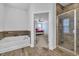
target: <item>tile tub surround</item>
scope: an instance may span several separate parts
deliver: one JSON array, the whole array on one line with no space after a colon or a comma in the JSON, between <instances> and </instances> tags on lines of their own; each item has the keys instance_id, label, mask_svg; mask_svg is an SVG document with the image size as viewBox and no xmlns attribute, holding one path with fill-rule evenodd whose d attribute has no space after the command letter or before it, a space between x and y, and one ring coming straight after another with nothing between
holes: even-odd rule
<instances>
[{"instance_id":1,"label":"tile tub surround","mask_svg":"<svg viewBox=\"0 0 79 59\"><path fill-rule=\"evenodd\" d=\"M30 36L30 31L2 31L4 32L0 32L0 38L8 37L13 36L19 36L26 35Z\"/></svg>"}]
</instances>

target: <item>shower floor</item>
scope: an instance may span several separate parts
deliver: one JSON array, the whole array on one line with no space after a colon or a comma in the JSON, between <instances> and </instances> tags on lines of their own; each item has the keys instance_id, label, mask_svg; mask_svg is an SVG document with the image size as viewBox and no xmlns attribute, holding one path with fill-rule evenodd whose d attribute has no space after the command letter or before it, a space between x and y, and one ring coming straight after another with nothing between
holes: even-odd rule
<instances>
[{"instance_id":1,"label":"shower floor","mask_svg":"<svg viewBox=\"0 0 79 59\"><path fill-rule=\"evenodd\" d=\"M73 45L74 41L70 39L64 39L64 40L61 44L61 46L70 50L74 51L74 43Z\"/></svg>"}]
</instances>

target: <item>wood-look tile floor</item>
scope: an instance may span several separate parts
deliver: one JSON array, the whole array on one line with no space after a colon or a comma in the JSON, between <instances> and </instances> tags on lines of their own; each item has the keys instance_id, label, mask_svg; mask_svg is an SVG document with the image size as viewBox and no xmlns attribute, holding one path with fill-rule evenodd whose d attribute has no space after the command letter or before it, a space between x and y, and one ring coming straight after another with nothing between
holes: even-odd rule
<instances>
[{"instance_id":1,"label":"wood-look tile floor","mask_svg":"<svg viewBox=\"0 0 79 59\"><path fill-rule=\"evenodd\" d=\"M19 49L12 51L0 54L0 56L73 56L73 55L67 52L60 50L62 49L57 48L52 51L46 48L40 48L34 47L36 48L27 47L25 48Z\"/></svg>"},{"instance_id":2,"label":"wood-look tile floor","mask_svg":"<svg viewBox=\"0 0 79 59\"><path fill-rule=\"evenodd\" d=\"M48 37L45 35L36 35L36 42L35 46L39 48L44 47L44 48L48 48Z\"/></svg>"}]
</instances>

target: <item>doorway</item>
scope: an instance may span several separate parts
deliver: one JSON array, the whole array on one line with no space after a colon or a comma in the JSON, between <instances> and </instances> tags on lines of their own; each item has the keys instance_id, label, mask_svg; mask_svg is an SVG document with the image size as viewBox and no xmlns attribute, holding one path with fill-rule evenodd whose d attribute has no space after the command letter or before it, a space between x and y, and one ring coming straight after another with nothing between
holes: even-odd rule
<instances>
[{"instance_id":1,"label":"doorway","mask_svg":"<svg viewBox=\"0 0 79 59\"><path fill-rule=\"evenodd\" d=\"M35 26L34 29L35 27L34 31L35 29L35 34L36 38L34 42L35 42L35 47L42 48L48 48L48 26L49 14L48 12L43 12L45 13L35 13L34 16L34 22Z\"/></svg>"}]
</instances>

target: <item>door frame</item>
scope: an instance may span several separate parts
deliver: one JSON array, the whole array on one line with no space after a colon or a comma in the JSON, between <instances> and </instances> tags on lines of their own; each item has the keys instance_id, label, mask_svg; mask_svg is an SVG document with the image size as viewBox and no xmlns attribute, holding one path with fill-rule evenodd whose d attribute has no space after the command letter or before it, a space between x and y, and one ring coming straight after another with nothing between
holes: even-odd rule
<instances>
[{"instance_id":1,"label":"door frame","mask_svg":"<svg viewBox=\"0 0 79 59\"><path fill-rule=\"evenodd\" d=\"M49 15L50 11L37 11L39 12L34 12L33 14L33 18L34 19L34 15L37 14L44 13L48 13L48 49L49 47L49 22L50 16ZM33 29L34 27L34 39L35 37L34 41L34 45L35 45L36 41L35 43L36 38L36 34L35 27L35 23ZM34 20L33 21L34 24ZM34 47L35 47L36 46L34 46Z\"/></svg>"}]
</instances>

